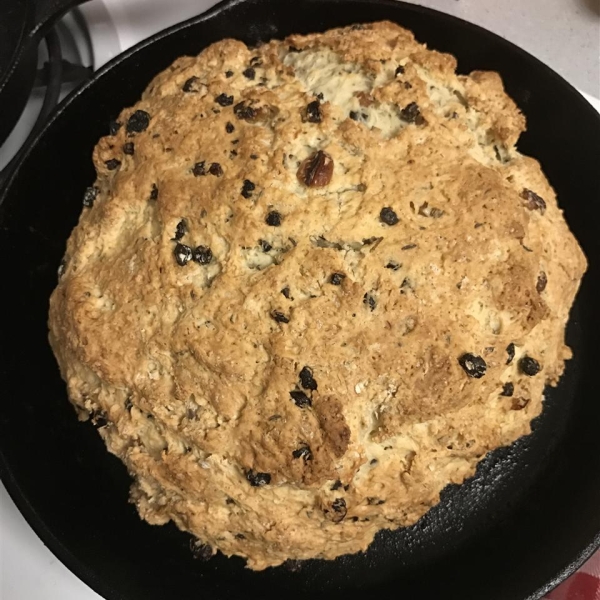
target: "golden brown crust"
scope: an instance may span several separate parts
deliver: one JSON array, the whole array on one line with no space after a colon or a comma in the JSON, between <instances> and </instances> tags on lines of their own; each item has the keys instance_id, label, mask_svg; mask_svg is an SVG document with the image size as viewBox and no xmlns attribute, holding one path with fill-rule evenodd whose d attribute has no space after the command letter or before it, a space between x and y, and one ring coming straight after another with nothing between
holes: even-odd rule
<instances>
[{"instance_id":1,"label":"golden brown crust","mask_svg":"<svg viewBox=\"0 0 600 600\"><path fill-rule=\"evenodd\" d=\"M153 523L172 521L224 553L244 555L253 569L279 564L287 558L333 557L366 548L378 530L411 524L438 501L442 487L469 477L484 454L529 432L530 420L540 412L544 383L556 383L570 354L563 341L565 323L586 262L563 219L552 190L537 162L513 148L526 123L495 72L455 76L455 58L425 48L406 30L387 22L274 41L253 51L234 39L213 44L197 57L183 57L153 80L138 104L121 112L119 131L101 139L94 152L98 193L68 241L65 272L50 302L50 337L72 400L82 414L109 421L100 430L110 450L122 458L135 479L132 496L142 517ZM522 361L524 356L535 358L542 372L527 376ZM516 353L508 365L510 344Z\"/></svg>"}]
</instances>

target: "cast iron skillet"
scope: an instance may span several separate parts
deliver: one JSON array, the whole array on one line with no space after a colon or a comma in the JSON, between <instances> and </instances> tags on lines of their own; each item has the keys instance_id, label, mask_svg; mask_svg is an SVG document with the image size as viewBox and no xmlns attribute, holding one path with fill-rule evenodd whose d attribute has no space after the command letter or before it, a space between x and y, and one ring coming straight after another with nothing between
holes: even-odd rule
<instances>
[{"instance_id":1,"label":"cast iron skillet","mask_svg":"<svg viewBox=\"0 0 600 600\"><path fill-rule=\"evenodd\" d=\"M28 152L0 201L0 267L2 278L0 333L0 472L5 485L33 528L54 553L86 583L110 600L233 599L255 597L333 599L351 597L356 591L368 597L417 599L508 600L537 599L575 570L600 543L600 405L596 383L600 326L595 310L599 281L600 251L598 234L600 185L596 161L600 153L600 118L577 92L548 68L518 48L480 28L428 9L386 0L296 0L292 3L271 0L234 0L219 5L202 16L162 32L115 59L62 105ZM400 531L380 533L368 552L330 562L313 561L256 573L245 569L242 559L219 556L205 563L193 559L188 547L189 537L172 526L152 527L142 522L127 501L129 477L119 461L109 455L91 425L79 424L69 403L46 337L47 305L66 240L81 211L82 192L95 178L90 157L93 146L122 107L133 104L152 77L182 54L196 54L210 43L231 35L251 44L296 32L308 33L351 23L390 19L407 27L431 47L457 55L461 72L487 68L501 72L508 91L528 116L529 129L520 142L521 150L539 158L559 195L566 217L591 261L568 328L568 341L576 353L557 389L548 390L544 413L535 421L533 434L487 456L471 481L445 489L441 502L414 526Z\"/></svg>"}]
</instances>

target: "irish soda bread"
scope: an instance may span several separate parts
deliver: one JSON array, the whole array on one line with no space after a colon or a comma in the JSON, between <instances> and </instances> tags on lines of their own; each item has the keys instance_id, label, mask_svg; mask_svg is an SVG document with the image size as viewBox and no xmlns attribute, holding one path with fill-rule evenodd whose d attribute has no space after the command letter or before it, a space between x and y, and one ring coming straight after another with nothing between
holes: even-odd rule
<instances>
[{"instance_id":1,"label":"irish soda bread","mask_svg":"<svg viewBox=\"0 0 600 600\"><path fill-rule=\"evenodd\" d=\"M529 432L531 419L541 412L544 386L556 384L571 353L564 343L564 327L586 262L564 219L537 161L519 154L514 146L526 123L494 72L457 76L455 58L426 48L400 26L384 22L271 42L253 49L234 39L216 43L196 57L183 57L154 79L136 105L123 111L93 152L98 180L85 192L83 214L70 239L50 308L50 339L79 416L92 419L111 452L123 460L135 481L130 496L143 518L156 525L172 521L198 538L205 555L217 550L246 557L251 568L262 569L290 559L331 558L365 549L379 529L410 525L438 502L441 489L471 476L484 454Z\"/></svg>"}]
</instances>

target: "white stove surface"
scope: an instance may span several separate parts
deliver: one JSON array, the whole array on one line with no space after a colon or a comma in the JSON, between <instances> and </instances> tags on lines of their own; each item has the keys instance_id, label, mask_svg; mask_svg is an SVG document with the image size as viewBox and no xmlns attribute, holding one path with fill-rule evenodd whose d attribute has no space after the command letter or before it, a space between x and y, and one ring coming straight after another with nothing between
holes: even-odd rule
<instances>
[{"instance_id":1,"label":"white stove surface","mask_svg":"<svg viewBox=\"0 0 600 600\"><path fill-rule=\"evenodd\" d=\"M94 69L98 68L122 51L161 30L202 13L220 0L130 0L94 0L83 5L80 9L86 19L92 41L94 56Z\"/></svg>"},{"instance_id":2,"label":"white stove surface","mask_svg":"<svg viewBox=\"0 0 600 600\"><path fill-rule=\"evenodd\" d=\"M99 596L72 574L44 545L23 518L2 485L0 485L0 600L102 600ZM83 64L90 65L97 69L122 51L160 30L201 13L216 4L218 0L130 0L91 0L80 9L88 26L92 42L92 56L80 49L79 53ZM514 35L514 20L510 19L512 28L503 32L500 20L495 27L487 22L496 0L465 0L451 8L446 0L427 0L422 3L476 22L507 36L519 44L519 35ZM0 168L27 133L28 124L35 120L36 110L39 110L40 98L34 97L28 106L27 113L0 152ZM600 100L584 94L593 105L600 111ZM522 33L529 35L533 26L532 22L524 24ZM530 2L543 11L542 0ZM536 53L530 44L522 43L525 48ZM501 9L510 16L512 11ZM546 60L551 66L555 66L552 61ZM578 57L573 56L575 65Z\"/></svg>"}]
</instances>

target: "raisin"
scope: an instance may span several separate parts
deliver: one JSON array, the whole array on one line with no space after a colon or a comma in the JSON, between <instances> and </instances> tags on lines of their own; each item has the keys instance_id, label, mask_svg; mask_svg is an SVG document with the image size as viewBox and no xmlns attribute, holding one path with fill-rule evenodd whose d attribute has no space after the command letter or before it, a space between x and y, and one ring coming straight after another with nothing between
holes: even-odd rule
<instances>
[{"instance_id":1,"label":"raisin","mask_svg":"<svg viewBox=\"0 0 600 600\"><path fill-rule=\"evenodd\" d=\"M108 170L111 171L116 169L121 166L121 162L117 159L113 158L106 161L105 160L105 165Z\"/></svg>"},{"instance_id":2,"label":"raisin","mask_svg":"<svg viewBox=\"0 0 600 600\"><path fill-rule=\"evenodd\" d=\"M536 289L538 293L542 293L546 288L547 284L547 276L545 272L540 272L536 284Z\"/></svg>"},{"instance_id":3,"label":"raisin","mask_svg":"<svg viewBox=\"0 0 600 600\"><path fill-rule=\"evenodd\" d=\"M221 106L224 107L230 106L232 105L234 101L234 97L233 96L229 96L224 93L222 93L215 98L215 102Z\"/></svg>"},{"instance_id":4,"label":"raisin","mask_svg":"<svg viewBox=\"0 0 600 600\"><path fill-rule=\"evenodd\" d=\"M227 78L231 78L234 74L234 72L230 70L229 70L225 72L226 79Z\"/></svg>"},{"instance_id":5,"label":"raisin","mask_svg":"<svg viewBox=\"0 0 600 600\"><path fill-rule=\"evenodd\" d=\"M484 376L487 368L487 365L485 361L482 357L469 353L465 353L460 357L458 362L469 377L476 378L478 379Z\"/></svg>"},{"instance_id":6,"label":"raisin","mask_svg":"<svg viewBox=\"0 0 600 600\"><path fill-rule=\"evenodd\" d=\"M332 509L336 512L346 512L346 503L344 499L342 498L336 498L332 504Z\"/></svg>"},{"instance_id":7,"label":"raisin","mask_svg":"<svg viewBox=\"0 0 600 600\"><path fill-rule=\"evenodd\" d=\"M265 218L265 223L270 226L276 227L280 226L282 221L282 217L280 213L276 211L270 211L267 215L266 220Z\"/></svg>"},{"instance_id":8,"label":"raisin","mask_svg":"<svg viewBox=\"0 0 600 600\"><path fill-rule=\"evenodd\" d=\"M532 211L537 210L543 215L545 212L547 206L545 201L539 195L532 191L526 188L524 188L520 195L524 201L524 205L528 210Z\"/></svg>"},{"instance_id":9,"label":"raisin","mask_svg":"<svg viewBox=\"0 0 600 600\"><path fill-rule=\"evenodd\" d=\"M369 293L365 293L363 297L363 303L368 306L371 312L375 310L377 304L375 298L371 295Z\"/></svg>"},{"instance_id":10,"label":"raisin","mask_svg":"<svg viewBox=\"0 0 600 600\"><path fill-rule=\"evenodd\" d=\"M518 364L520 372L528 376L532 377L538 374L541 370L541 366L539 362L535 359L528 356L524 356L519 360Z\"/></svg>"},{"instance_id":11,"label":"raisin","mask_svg":"<svg viewBox=\"0 0 600 600\"><path fill-rule=\"evenodd\" d=\"M391 269L390 270L396 271L400 269L402 265L398 263L391 261L385 265L386 270L387 269Z\"/></svg>"},{"instance_id":12,"label":"raisin","mask_svg":"<svg viewBox=\"0 0 600 600\"><path fill-rule=\"evenodd\" d=\"M230 122L227 122L225 128L227 133L232 134L235 129L234 125Z\"/></svg>"},{"instance_id":13,"label":"raisin","mask_svg":"<svg viewBox=\"0 0 600 600\"><path fill-rule=\"evenodd\" d=\"M195 177L204 176L205 176L207 171L206 170L205 161L200 161L202 162L197 162L192 169L192 172Z\"/></svg>"},{"instance_id":14,"label":"raisin","mask_svg":"<svg viewBox=\"0 0 600 600\"><path fill-rule=\"evenodd\" d=\"M316 381L313 377L313 373L309 366L304 366L300 372L299 377L302 387L309 390L314 391L318 390L318 385Z\"/></svg>"},{"instance_id":15,"label":"raisin","mask_svg":"<svg viewBox=\"0 0 600 600\"><path fill-rule=\"evenodd\" d=\"M214 176L219 177L223 176L223 170L220 164L218 163L212 163L209 168L208 172Z\"/></svg>"},{"instance_id":16,"label":"raisin","mask_svg":"<svg viewBox=\"0 0 600 600\"><path fill-rule=\"evenodd\" d=\"M276 322L281 323L288 323L290 322L290 318L281 312L275 310L271 312L271 316Z\"/></svg>"},{"instance_id":17,"label":"raisin","mask_svg":"<svg viewBox=\"0 0 600 600\"><path fill-rule=\"evenodd\" d=\"M522 410L529 404L530 400L522 397L516 397L518 398L513 398L511 406L511 410L518 411L518 410Z\"/></svg>"},{"instance_id":18,"label":"raisin","mask_svg":"<svg viewBox=\"0 0 600 600\"><path fill-rule=\"evenodd\" d=\"M243 71L243 74L246 78L250 80L254 80L256 75L256 71L253 67L249 67Z\"/></svg>"},{"instance_id":19,"label":"raisin","mask_svg":"<svg viewBox=\"0 0 600 600\"><path fill-rule=\"evenodd\" d=\"M302 118L304 122L317 123L321 123L322 119L322 114L320 102L319 100L315 100L307 105L303 112Z\"/></svg>"},{"instance_id":20,"label":"raisin","mask_svg":"<svg viewBox=\"0 0 600 600\"><path fill-rule=\"evenodd\" d=\"M290 299L290 288L287 286L281 290L282 296L283 294L285 298Z\"/></svg>"},{"instance_id":21,"label":"raisin","mask_svg":"<svg viewBox=\"0 0 600 600\"><path fill-rule=\"evenodd\" d=\"M305 461L309 461L313 459L313 456L310 447L306 444L302 444L298 449L293 451L292 454L293 458L296 459L302 458Z\"/></svg>"},{"instance_id":22,"label":"raisin","mask_svg":"<svg viewBox=\"0 0 600 600\"><path fill-rule=\"evenodd\" d=\"M213 258L213 254L210 248L205 246L200 245L194 249L193 254L193 261L201 265L206 265L210 264Z\"/></svg>"},{"instance_id":23,"label":"raisin","mask_svg":"<svg viewBox=\"0 0 600 600\"><path fill-rule=\"evenodd\" d=\"M421 125L425 124L425 120L421 114L419 106L413 101L400 111L400 118L405 121L409 123L413 123L417 125Z\"/></svg>"},{"instance_id":24,"label":"raisin","mask_svg":"<svg viewBox=\"0 0 600 600\"><path fill-rule=\"evenodd\" d=\"M184 220L181 220L177 225L175 235L173 239L177 241L181 240L184 236L186 234L187 230L186 224Z\"/></svg>"},{"instance_id":25,"label":"raisin","mask_svg":"<svg viewBox=\"0 0 600 600\"><path fill-rule=\"evenodd\" d=\"M337 523L342 521L345 517L347 513L347 508L345 500L342 498L336 498L332 503L331 507L336 514L332 516L333 521Z\"/></svg>"},{"instance_id":26,"label":"raisin","mask_svg":"<svg viewBox=\"0 0 600 600\"><path fill-rule=\"evenodd\" d=\"M502 396L509 397L513 396L514 392L514 385L512 382L508 382L503 385L503 387L502 391L500 395Z\"/></svg>"},{"instance_id":27,"label":"raisin","mask_svg":"<svg viewBox=\"0 0 600 600\"><path fill-rule=\"evenodd\" d=\"M263 486L269 484L271 480L271 476L269 473L259 472L249 469L246 473L246 478L252 487L258 487Z\"/></svg>"},{"instance_id":28,"label":"raisin","mask_svg":"<svg viewBox=\"0 0 600 600\"><path fill-rule=\"evenodd\" d=\"M248 105L244 102L240 102L234 106L234 112L237 118L248 121L252 121L256 118L257 114L257 110Z\"/></svg>"},{"instance_id":29,"label":"raisin","mask_svg":"<svg viewBox=\"0 0 600 600\"><path fill-rule=\"evenodd\" d=\"M252 197L252 194L256 187L254 183L246 178L243 183L241 194L244 198L248 199Z\"/></svg>"},{"instance_id":30,"label":"raisin","mask_svg":"<svg viewBox=\"0 0 600 600\"><path fill-rule=\"evenodd\" d=\"M511 364L515 356L515 343L511 343L507 346L506 350L508 357L506 364L507 365Z\"/></svg>"},{"instance_id":31,"label":"raisin","mask_svg":"<svg viewBox=\"0 0 600 600\"><path fill-rule=\"evenodd\" d=\"M187 79L182 87L183 92L190 93L197 93L198 91L196 84L199 80L198 76L193 76L188 79Z\"/></svg>"},{"instance_id":32,"label":"raisin","mask_svg":"<svg viewBox=\"0 0 600 600\"><path fill-rule=\"evenodd\" d=\"M126 129L127 133L130 134L140 133L144 131L148 128L149 124L151 118L149 113L143 110L136 110L129 118L127 122Z\"/></svg>"},{"instance_id":33,"label":"raisin","mask_svg":"<svg viewBox=\"0 0 600 600\"><path fill-rule=\"evenodd\" d=\"M385 207L381 209L379 217L381 221L389 226L395 225L400 221L395 211L390 207Z\"/></svg>"},{"instance_id":34,"label":"raisin","mask_svg":"<svg viewBox=\"0 0 600 600\"><path fill-rule=\"evenodd\" d=\"M159 195L159 191L157 186L154 182L152 185L150 194L149 199L155 201L153 200L157 200Z\"/></svg>"},{"instance_id":35,"label":"raisin","mask_svg":"<svg viewBox=\"0 0 600 600\"><path fill-rule=\"evenodd\" d=\"M134 143L132 142L126 142L122 147L123 153L127 155L133 155L135 150Z\"/></svg>"},{"instance_id":36,"label":"raisin","mask_svg":"<svg viewBox=\"0 0 600 600\"><path fill-rule=\"evenodd\" d=\"M114 120L109 123L109 134L112 136L116 135L116 134L122 126L123 125L119 122L115 120Z\"/></svg>"},{"instance_id":37,"label":"raisin","mask_svg":"<svg viewBox=\"0 0 600 600\"><path fill-rule=\"evenodd\" d=\"M300 390L294 390L290 392L290 395L296 405L301 408L304 408L312 406L312 401L308 395L304 392Z\"/></svg>"},{"instance_id":38,"label":"raisin","mask_svg":"<svg viewBox=\"0 0 600 600\"><path fill-rule=\"evenodd\" d=\"M339 479L334 482L330 489L331 491L335 491L339 490L342 486L342 483Z\"/></svg>"},{"instance_id":39,"label":"raisin","mask_svg":"<svg viewBox=\"0 0 600 600\"><path fill-rule=\"evenodd\" d=\"M259 244L263 252L267 253L271 251L272 249L272 245L268 242L266 240L260 239L259 240Z\"/></svg>"},{"instance_id":40,"label":"raisin","mask_svg":"<svg viewBox=\"0 0 600 600\"><path fill-rule=\"evenodd\" d=\"M90 186L92 187L87 187L84 193L82 202L84 207L91 208L100 191L98 187L94 186Z\"/></svg>"},{"instance_id":41,"label":"raisin","mask_svg":"<svg viewBox=\"0 0 600 600\"><path fill-rule=\"evenodd\" d=\"M298 170L297 175L298 181L308 187L323 187L329 184L332 178L334 165L333 160L329 154L319 150L310 156L302 162Z\"/></svg>"},{"instance_id":42,"label":"raisin","mask_svg":"<svg viewBox=\"0 0 600 600\"><path fill-rule=\"evenodd\" d=\"M174 251L174 255L178 264L181 266L185 266L193 257L192 249L188 246L183 244L178 243L175 247Z\"/></svg>"},{"instance_id":43,"label":"raisin","mask_svg":"<svg viewBox=\"0 0 600 600\"><path fill-rule=\"evenodd\" d=\"M397 76L405 73L405 69L402 65L398 65L395 71L395 76Z\"/></svg>"},{"instance_id":44,"label":"raisin","mask_svg":"<svg viewBox=\"0 0 600 600\"><path fill-rule=\"evenodd\" d=\"M345 274L337 272L335 272L330 276L329 283L333 285L337 286L341 285L346 276Z\"/></svg>"}]
</instances>

